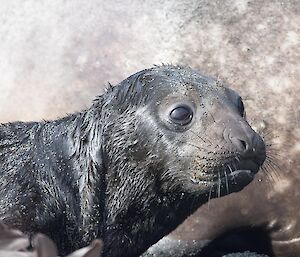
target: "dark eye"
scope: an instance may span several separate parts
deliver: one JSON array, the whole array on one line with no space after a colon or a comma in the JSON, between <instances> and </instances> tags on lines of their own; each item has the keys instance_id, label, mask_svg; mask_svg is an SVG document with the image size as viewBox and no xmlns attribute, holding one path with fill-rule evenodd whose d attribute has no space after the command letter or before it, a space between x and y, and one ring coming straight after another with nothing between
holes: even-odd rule
<instances>
[{"instance_id":1,"label":"dark eye","mask_svg":"<svg viewBox=\"0 0 300 257\"><path fill-rule=\"evenodd\" d=\"M245 111L243 102L241 98L242 97L239 97L238 102L238 109L241 116L244 117L245 115Z\"/></svg>"},{"instance_id":2,"label":"dark eye","mask_svg":"<svg viewBox=\"0 0 300 257\"><path fill-rule=\"evenodd\" d=\"M170 117L173 122L180 125L186 125L191 122L191 121L193 117L193 112L191 108L189 106L185 105L180 105L173 109L170 113Z\"/></svg>"}]
</instances>

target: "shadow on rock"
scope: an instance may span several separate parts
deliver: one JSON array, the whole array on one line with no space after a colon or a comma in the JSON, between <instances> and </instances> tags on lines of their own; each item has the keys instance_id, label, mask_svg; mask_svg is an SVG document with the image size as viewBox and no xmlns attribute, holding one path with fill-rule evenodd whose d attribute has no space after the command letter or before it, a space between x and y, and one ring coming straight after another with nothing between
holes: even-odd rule
<instances>
[{"instance_id":1,"label":"shadow on rock","mask_svg":"<svg viewBox=\"0 0 300 257\"><path fill-rule=\"evenodd\" d=\"M262 256L261 254L265 254L269 256L274 256L272 249L271 238L270 240L269 232L260 227L245 227L229 231L228 231L220 236L204 247L198 257L221 257L225 255L228 256L244 256L236 254L239 253L244 252L245 255L246 256ZM251 255L250 252L256 252L260 255ZM246 253L245 251L251 251Z\"/></svg>"}]
</instances>

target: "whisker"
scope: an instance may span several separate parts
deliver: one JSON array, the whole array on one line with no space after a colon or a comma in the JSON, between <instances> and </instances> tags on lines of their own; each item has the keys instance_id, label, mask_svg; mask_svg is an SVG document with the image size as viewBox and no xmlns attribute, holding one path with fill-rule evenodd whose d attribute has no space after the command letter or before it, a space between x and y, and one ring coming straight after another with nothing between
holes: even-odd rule
<instances>
[{"instance_id":1,"label":"whisker","mask_svg":"<svg viewBox=\"0 0 300 257\"><path fill-rule=\"evenodd\" d=\"M211 195L213 187L213 183L210 187L208 201L208 210L210 206Z\"/></svg>"},{"instance_id":2,"label":"whisker","mask_svg":"<svg viewBox=\"0 0 300 257\"><path fill-rule=\"evenodd\" d=\"M185 143L194 147L200 150L208 151L206 149L201 147L197 145L192 144L188 142L182 142ZM180 142L180 141L179 140L179 142Z\"/></svg>"},{"instance_id":3,"label":"whisker","mask_svg":"<svg viewBox=\"0 0 300 257\"><path fill-rule=\"evenodd\" d=\"M234 168L234 170L238 170L236 165L235 162L232 162L232 164ZM235 184L236 182L235 177L233 175L233 180ZM240 162L239 159L238 160L237 158L238 162Z\"/></svg>"},{"instance_id":4,"label":"whisker","mask_svg":"<svg viewBox=\"0 0 300 257\"><path fill-rule=\"evenodd\" d=\"M266 159L263 164L262 166L266 165L264 164L269 164L271 166L277 171L278 171L278 172L282 170L284 168L280 165L279 165L277 160L276 159L266 158Z\"/></svg>"},{"instance_id":5,"label":"whisker","mask_svg":"<svg viewBox=\"0 0 300 257\"><path fill-rule=\"evenodd\" d=\"M282 156L281 152L279 151L274 151L273 149L271 150L266 150L267 158L268 156L276 158L281 158Z\"/></svg>"},{"instance_id":6,"label":"whisker","mask_svg":"<svg viewBox=\"0 0 300 257\"><path fill-rule=\"evenodd\" d=\"M220 198L221 190L221 182L220 173L218 170L218 198Z\"/></svg>"},{"instance_id":7,"label":"whisker","mask_svg":"<svg viewBox=\"0 0 300 257\"><path fill-rule=\"evenodd\" d=\"M199 133L197 133L192 130L190 130L191 132L199 138L205 143L207 143L202 137L197 134ZM211 141L207 138L208 142L209 140L210 145L212 145Z\"/></svg>"},{"instance_id":8,"label":"whisker","mask_svg":"<svg viewBox=\"0 0 300 257\"><path fill-rule=\"evenodd\" d=\"M279 175L276 169L268 162L266 162L266 167L268 170L268 172L272 178L273 182L277 181L276 180L276 179L278 180L280 176Z\"/></svg>"},{"instance_id":9,"label":"whisker","mask_svg":"<svg viewBox=\"0 0 300 257\"><path fill-rule=\"evenodd\" d=\"M216 122L215 120L214 117L210 111L209 113L211 116L214 122L215 124Z\"/></svg>"},{"instance_id":10,"label":"whisker","mask_svg":"<svg viewBox=\"0 0 300 257\"><path fill-rule=\"evenodd\" d=\"M267 165L272 173L274 173L274 174L277 178L278 180L280 177L280 175L279 170L281 169L279 165L275 163L270 160L266 160L264 164L265 165Z\"/></svg>"},{"instance_id":11,"label":"whisker","mask_svg":"<svg viewBox=\"0 0 300 257\"><path fill-rule=\"evenodd\" d=\"M269 130L271 131L263 132L259 135L264 139L267 139L271 137L272 140L274 138L273 131Z\"/></svg>"},{"instance_id":12,"label":"whisker","mask_svg":"<svg viewBox=\"0 0 300 257\"><path fill-rule=\"evenodd\" d=\"M234 170L238 170L237 166L235 165L238 165L234 162L232 162L232 164L234 168Z\"/></svg>"},{"instance_id":13,"label":"whisker","mask_svg":"<svg viewBox=\"0 0 300 257\"><path fill-rule=\"evenodd\" d=\"M277 162L278 162L278 158L272 155L267 155L266 158L266 160L273 161L274 163L274 164L278 165Z\"/></svg>"},{"instance_id":14,"label":"whisker","mask_svg":"<svg viewBox=\"0 0 300 257\"><path fill-rule=\"evenodd\" d=\"M230 165L228 163L227 166L229 168L231 175L233 172L233 171Z\"/></svg>"},{"instance_id":15,"label":"whisker","mask_svg":"<svg viewBox=\"0 0 300 257\"><path fill-rule=\"evenodd\" d=\"M264 138L276 138L280 137L278 135L274 135L274 131L270 129L267 128L262 131L258 132L261 137Z\"/></svg>"},{"instance_id":16,"label":"whisker","mask_svg":"<svg viewBox=\"0 0 300 257\"><path fill-rule=\"evenodd\" d=\"M207 158L199 155L187 155L183 156L180 156L180 158L197 158L197 160L207 160Z\"/></svg>"},{"instance_id":17,"label":"whisker","mask_svg":"<svg viewBox=\"0 0 300 257\"><path fill-rule=\"evenodd\" d=\"M227 174L226 169L224 169L224 173L226 185L226 189L228 195L229 193L229 187Z\"/></svg>"},{"instance_id":18,"label":"whisker","mask_svg":"<svg viewBox=\"0 0 300 257\"><path fill-rule=\"evenodd\" d=\"M266 173L266 175L269 180L272 185L274 181L275 183L275 180L270 171L269 172L269 168L266 166L262 166L261 169L264 173L265 175Z\"/></svg>"}]
</instances>

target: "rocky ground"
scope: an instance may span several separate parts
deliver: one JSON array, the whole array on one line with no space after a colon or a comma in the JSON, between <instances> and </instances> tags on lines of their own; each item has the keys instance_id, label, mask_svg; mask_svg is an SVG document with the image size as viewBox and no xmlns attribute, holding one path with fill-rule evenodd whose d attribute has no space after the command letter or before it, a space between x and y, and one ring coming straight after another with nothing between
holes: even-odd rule
<instances>
[{"instance_id":1,"label":"rocky ground","mask_svg":"<svg viewBox=\"0 0 300 257\"><path fill-rule=\"evenodd\" d=\"M7 228L6 226L0 223L0 257L58 257L57 249L53 241L44 235L40 234L36 235L31 240L25 235L20 231ZM102 242L99 240L95 240L91 245L84 248L78 250L67 256L68 257L101 257L102 246Z\"/></svg>"}]
</instances>

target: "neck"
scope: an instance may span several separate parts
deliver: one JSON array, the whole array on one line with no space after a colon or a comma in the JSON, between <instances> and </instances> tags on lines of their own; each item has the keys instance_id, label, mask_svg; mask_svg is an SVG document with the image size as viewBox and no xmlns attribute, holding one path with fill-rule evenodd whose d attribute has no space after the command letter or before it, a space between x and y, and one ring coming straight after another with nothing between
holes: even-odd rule
<instances>
[{"instance_id":1,"label":"neck","mask_svg":"<svg viewBox=\"0 0 300 257\"><path fill-rule=\"evenodd\" d=\"M101 236L104 241L104 251L103 256L126 257L133 256L137 256L165 235L172 231L177 226L191 213L200 205L200 199L195 199L189 195L176 190L169 192L162 184L160 176L164 167L163 160L159 160L153 156L149 156L145 153L140 154L135 154L135 143L140 136L136 134L134 127L134 121L127 120L122 120L109 127L111 136L106 136L105 146L106 156L108 161L106 165L107 169L106 180L107 185L105 209L107 213L104 232ZM119 127L125 124L131 131ZM137 153L144 150L139 147ZM123 115L123 117L130 117L130 115Z\"/></svg>"},{"instance_id":2,"label":"neck","mask_svg":"<svg viewBox=\"0 0 300 257\"><path fill-rule=\"evenodd\" d=\"M179 192L170 194L162 191L159 182L155 176L150 174L158 171L151 171L144 167L140 169L129 170L126 166L126 172L129 172L132 177L122 182L116 183L116 179L112 180L108 179L107 193L108 197L106 207L108 213L105 232L103 238L105 243L103 256L125 257L138 256L164 236L173 230L190 214L195 211L199 205L199 201L190 196ZM108 171L108 174L112 172Z\"/></svg>"},{"instance_id":3,"label":"neck","mask_svg":"<svg viewBox=\"0 0 300 257\"><path fill-rule=\"evenodd\" d=\"M106 170L101 156L102 154L102 146L103 121L101 117L101 109L97 108L91 108L85 112L78 114L74 120L74 128L69 135L72 142L72 146L71 161L74 166L76 179L78 188L79 204L80 211L76 226L78 229L80 241L84 245L88 244L94 239L103 233L104 216L105 194L106 186L105 177ZM77 247L82 247L78 245Z\"/></svg>"},{"instance_id":4,"label":"neck","mask_svg":"<svg viewBox=\"0 0 300 257\"><path fill-rule=\"evenodd\" d=\"M47 167L40 167L41 174L49 174L49 177L55 178L55 186L48 183L56 198L52 203L58 202L60 207L55 207L56 215L66 227L66 236L69 242L64 243L57 241L58 245L62 245L62 252L67 252L85 246L98 236L102 234L103 225L104 200L106 187L105 182L105 170L101 155L101 136L103 125L101 114L101 108L91 108L86 111L66 117L62 119L50 122L46 122L42 127L37 144L42 146L44 150L36 154L37 159L47 156L50 161L45 163ZM55 239L60 240L61 236L55 234L59 232L51 231L46 227L44 233L51 235ZM44 188L46 183L40 185ZM43 175L40 177L44 179Z\"/></svg>"}]
</instances>

